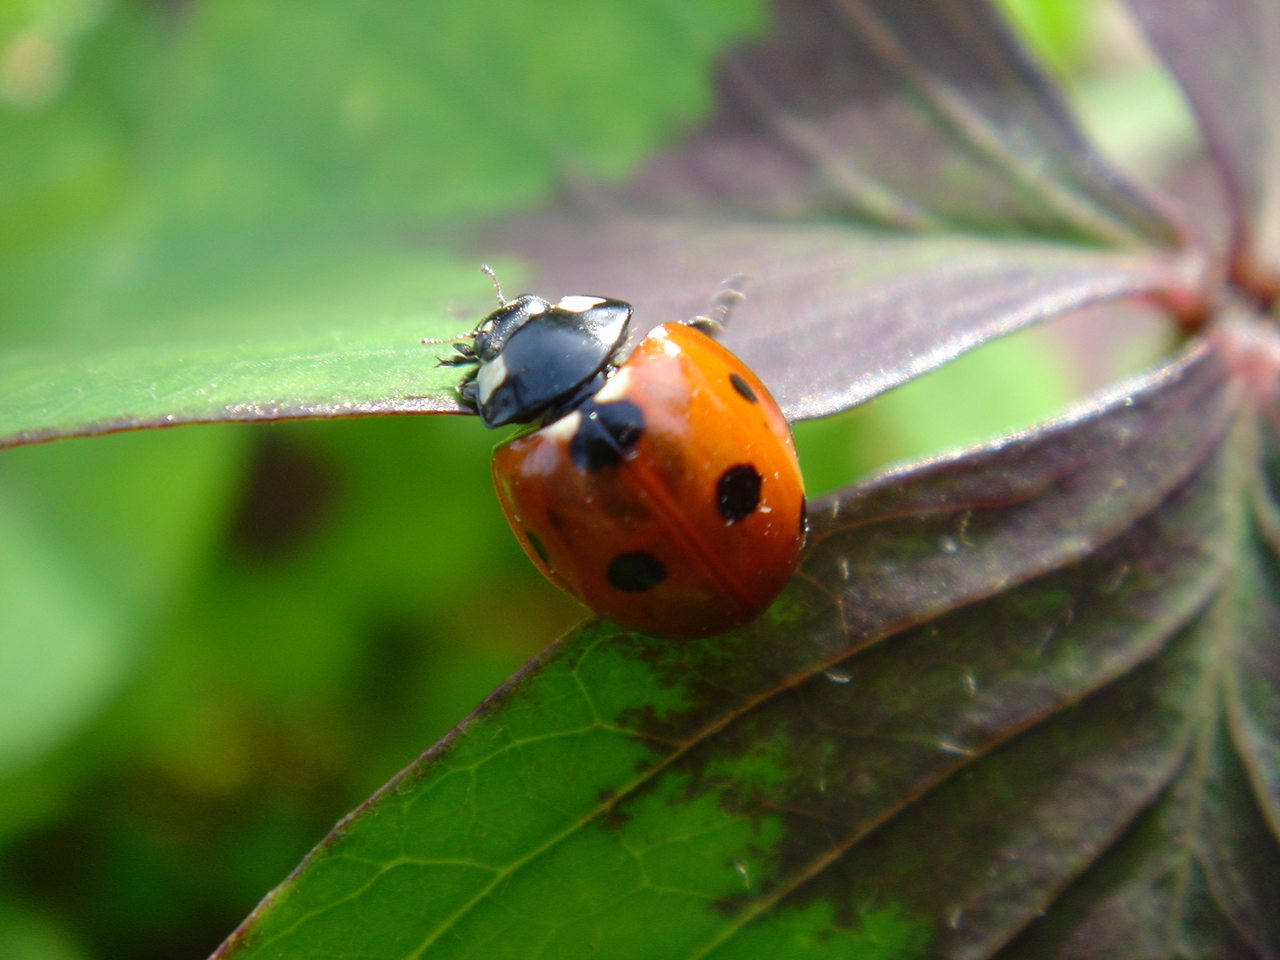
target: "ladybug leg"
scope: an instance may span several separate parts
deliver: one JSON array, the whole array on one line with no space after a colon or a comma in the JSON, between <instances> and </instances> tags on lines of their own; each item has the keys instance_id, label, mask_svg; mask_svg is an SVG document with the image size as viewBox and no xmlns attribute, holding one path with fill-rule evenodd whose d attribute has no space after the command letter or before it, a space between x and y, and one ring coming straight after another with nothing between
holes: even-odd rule
<instances>
[{"instance_id":1,"label":"ladybug leg","mask_svg":"<svg viewBox=\"0 0 1280 960\"><path fill-rule=\"evenodd\" d=\"M467 373L455 388L462 400L473 408L479 411L478 392L478 385L474 382L478 370L472 370Z\"/></svg>"},{"instance_id":2,"label":"ladybug leg","mask_svg":"<svg viewBox=\"0 0 1280 960\"><path fill-rule=\"evenodd\" d=\"M734 306L746 298L742 290L747 278L742 274L735 274L723 281L722 288L710 299L708 314L695 316L683 323L711 336L715 337L722 333Z\"/></svg>"},{"instance_id":3,"label":"ladybug leg","mask_svg":"<svg viewBox=\"0 0 1280 960\"><path fill-rule=\"evenodd\" d=\"M457 366L480 363L471 343L454 343L454 354L437 360L437 366ZM470 378L476 376L474 371L469 374Z\"/></svg>"}]
</instances>

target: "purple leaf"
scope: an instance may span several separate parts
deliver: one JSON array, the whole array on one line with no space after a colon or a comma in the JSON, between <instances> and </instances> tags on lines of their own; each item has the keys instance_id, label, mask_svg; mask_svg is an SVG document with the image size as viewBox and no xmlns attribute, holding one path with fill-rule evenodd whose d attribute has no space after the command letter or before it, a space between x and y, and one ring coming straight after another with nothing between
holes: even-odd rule
<instances>
[{"instance_id":1,"label":"purple leaf","mask_svg":"<svg viewBox=\"0 0 1280 960\"><path fill-rule=\"evenodd\" d=\"M1191 104L1223 181L1235 216L1233 259L1237 275L1248 284L1265 283L1272 293L1280 289L1276 274L1280 269L1280 6L1270 0L1130 0L1157 48L1177 78Z\"/></svg>"},{"instance_id":2,"label":"purple leaf","mask_svg":"<svg viewBox=\"0 0 1280 960\"><path fill-rule=\"evenodd\" d=\"M611 198L592 197L596 211L558 210L502 224L486 233L479 248L509 250L535 265L528 291L550 296L576 292L619 297L637 305L636 331L703 312L711 295L728 276L744 275L746 299L734 312L724 340L760 374L793 420L824 416L856 404L1022 326L1097 302L1146 295L1192 317L1203 313L1204 264L1197 248L1154 250L1188 241L1166 211L1118 176L1081 140L1051 85L1027 60L985 0L908 4L882 0L782 0L775 35L728 52L719 72L719 100L713 117ZM1049 240L1053 237L1149 248L1124 255ZM998 239L963 230L1024 235Z\"/></svg>"},{"instance_id":3,"label":"purple leaf","mask_svg":"<svg viewBox=\"0 0 1280 960\"><path fill-rule=\"evenodd\" d=\"M745 298L730 316L723 340L760 374L790 418L821 417L853 405L938 366L981 343L1034 322L1101 301L1130 296L1176 297L1186 282L1175 258L1165 253L1115 254L1061 244L1004 241L959 235L905 236L843 226L734 223L615 218L604 222L584 222L570 215L541 215L504 224L496 241L533 260L535 272L527 291L550 296L579 293L620 297L636 305L634 328L641 333L662 322L688 318L706 310L709 298L729 275L743 274Z\"/></svg>"},{"instance_id":4,"label":"purple leaf","mask_svg":"<svg viewBox=\"0 0 1280 960\"><path fill-rule=\"evenodd\" d=\"M710 210L789 218L833 214L908 230L972 229L1129 244L1176 244L1181 233L1168 214L1107 166L1077 133L1054 88L1027 58L986 0L783 0L775 5L777 26L770 38L729 51L718 72L719 103L713 118L623 191L632 202L669 211Z\"/></svg>"}]
</instances>

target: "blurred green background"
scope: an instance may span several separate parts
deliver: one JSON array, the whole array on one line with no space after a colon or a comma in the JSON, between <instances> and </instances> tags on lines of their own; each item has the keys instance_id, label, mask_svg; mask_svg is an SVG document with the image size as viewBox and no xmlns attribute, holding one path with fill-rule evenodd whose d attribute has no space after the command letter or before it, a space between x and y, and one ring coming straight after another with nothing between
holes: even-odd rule
<instances>
[{"instance_id":1,"label":"blurred green background","mask_svg":"<svg viewBox=\"0 0 1280 960\"><path fill-rule=\"evenodd\" d=\"M0 959L202 958L341 816L435 741L509 674L585 613L538 577L508 532L488 482L493 437L471 418L418 418L174 429L0 451ZM767 25L758 0L487 0L481 3L306 0L0 0L0 350L61 343L89 344L401 320L484 278L433 240L456 222L543 203L567 177L620 178L710 109L709 68L718 49ZM862 410L798 429L810 493L832 490L885 462L968 440L1045 414L1115 370L1069 366L1048 330L995 344ZM1082 96L1091 127L1143 173L1156 173L1187 134L1175 97L1112 25L1112 7L1073 0L1009 0L1008 5L1050 64Z\"/></svg>"}]
</instances>

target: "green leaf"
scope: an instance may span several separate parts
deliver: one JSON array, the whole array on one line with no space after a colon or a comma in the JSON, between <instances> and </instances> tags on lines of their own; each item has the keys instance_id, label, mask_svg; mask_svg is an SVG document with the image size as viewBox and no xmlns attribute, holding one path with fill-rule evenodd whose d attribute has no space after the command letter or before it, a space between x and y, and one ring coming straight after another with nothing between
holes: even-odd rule
<instances>
[{"instance_id":1,"label":"green leaf","mask_svg":"<svg viewBox=\"0 0 1280 960\"><path fill-rule=\"evenodd\" d=\"M477 271L439 265L432 274L421 261L386 259L378 272L352 270L344 284L317 280L318 289L299 286L290 296L276 288L224 306L218 317L223 336L133 337L132 345L84 346L74 350L14 351L0 359L0 391L8 400L0 414L0 446L71 436L197 422L241 421L419 412L461 412L454 387L459 376L455 368L437 368L435 360L449 352L448 346L423 346L423 336L447 337L471 326L491 298ZM419 290L433 290L440 308L407 312L402 305ZM446 298L450 287L476 307L455 317ZM373 319L358 325L335 318L350 318L355 301ZM175 317L182 327L195 328L195 318Z\"/></svg>"},{"instance_id":2,"label":"green leaf","mask_svg":"<svg viewBox=\"0 0 1280 960\"><path fill-rule=\"evenodd\" d=\"M453 740L372 801L365 814L337 832L299 878L278 892L228 956L311 955L343 942L369 956L450 956L459 945L494 956L577 955L601 949L611 956L640 958L705 943L733 920L713 907L757 887L764 860L750 849L778 842L778 826L727 817L711 796L690 795L691 777L666 763L684 751L679 743L648 742L634 727L653 711L652 682L670 666L722 661L727 653L703 642L683 649L595 627L577 634L500 695ZM783 932L790 942L867 949L856 956L900 956L920 939L920 927L891 906L869 911L863 931L830 931L830 912L815 908ZM776 777L763 742L751 772ZM668 710L682 704L679 682L666 695ZM562 772L549 780L540 773L550 768ZM623 795L638 790L622 808Z\"/></svg>"},{"instance_id":3,"label":"green leaf","mask_svg":"<svg viewBox=\"0 0 1280 960\"><path fill-rule=\"evenodd\" d=\"M673 11L660 4L567 7L554 14L524 2L499 2L483 18L439 0L406 9L384 3L358 9L328 0L304 7L282 0L249 8L183 7L179 43L160 7L122 3L76 41L36 21L25 30L68 67L69 85L29 112L0 112L0 138L17 145L0 191L3 319L10 349L0 356L0 446L64 436L190 422L457 410L453 372L432 367L436 354L419 340L460 334L491 308L491 292L474 271L481 257L451 258L441 250L463 244L443 223L540 199L563 173L624 173L675 125L707 109L706 58L761 19L756 4L704 2ZM606 71L594 57L542 55L562 48L610 51ZM653 79L639 96L632 77L640 72Z\"/></svg>"}]
</instances>

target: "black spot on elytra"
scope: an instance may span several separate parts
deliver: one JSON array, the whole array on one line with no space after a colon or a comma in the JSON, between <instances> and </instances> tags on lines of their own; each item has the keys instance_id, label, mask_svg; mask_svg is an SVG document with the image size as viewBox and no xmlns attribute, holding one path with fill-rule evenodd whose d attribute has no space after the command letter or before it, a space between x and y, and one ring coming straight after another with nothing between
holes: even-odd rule
<instances>
[{"instance_id":1,"label":"black spot on elytra","mask_svg":"<svg viewBox=\"0 0 1280 960\"><path fill-rule=\"evenodd\" d=\"M664 564L650 553L637 551L619 554L608 564L607 577L611 585L620 590L633 593L644 592L660 584L668 574Z\"/></svg>"},{"instance_id":2,"label":"black spot on elytra","mask_svg":"<svg viewBox=\"0 0 1280 960\"><path fill-rule=\"evenodd\" d=\"M732 385L739 394L747 400L753 403L757 402L757 396L751 387L743 377L736 373L731 373L729 379Z\"/></svg>"},{"instance_id":3,"label":"black spot on elytra","mask_svg":"<svg viewBox=\"0 0 1280 960\"><path fill-rule=\"evenodd\" d=\"M588 402L580 407L581 421L570 443L570 455L576 465L590 472L616 465L638 442L644 430L645 424L643 413L637 405L629 401L621 400L599 404Z\"/></svg>"},{"instance_id":4,"label":"black spot on elytra","mask_svg":"<svg viewBox=\"0 0 1280 960\"><path fill-rule=\"evenodd\" d=\"M717 482L716 493L716 504L719 514L730 524L741 520L754 513L759 503L762 478L758 471L750 464L738 464L727 469Z\"/></svg>"},{"instance_id":5,"label":"black spot on elytra","mask_svg":"<svg viewBox=\"0 0 1280 960\"><path fill-rule=\"evenodd\" d=\"M539 537L531 531L526 529L524 532L529 543L543 563L550 566L549 555L545 546Z\"/></svg>"},{"instance_id":6,"label":"black spot on elytra","mask_svg":"<svg viewBox=\"0 0 1280 960\"><path fill-rule=\"evenodd\" d=\"M808 520L808 516L807 501L802 499L801 503L799 529L799 534L802 542L806 540L809 527Z\"/></svg>"},{"instance_id":7,"label":"black spot on elytra","mask_svg":"<svg viewBox=\"0 0 1280 960\"><path fill-rule=\"evenodd\" d=\"M564 534L565 526L565 521L562 515L557 511L553 509L547 509L547 515L548 521L554 530L562 535Z\"/></svg>"}]
</instances>

